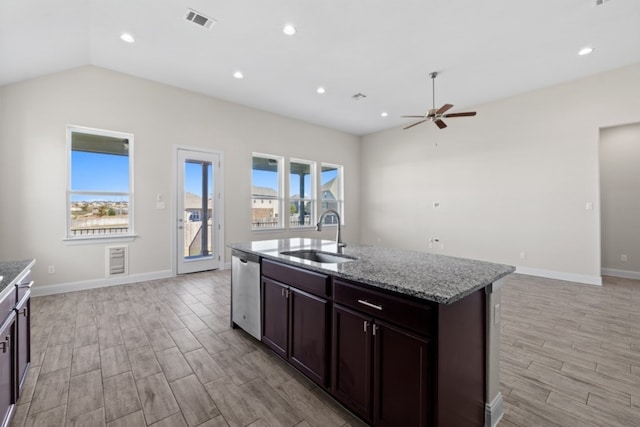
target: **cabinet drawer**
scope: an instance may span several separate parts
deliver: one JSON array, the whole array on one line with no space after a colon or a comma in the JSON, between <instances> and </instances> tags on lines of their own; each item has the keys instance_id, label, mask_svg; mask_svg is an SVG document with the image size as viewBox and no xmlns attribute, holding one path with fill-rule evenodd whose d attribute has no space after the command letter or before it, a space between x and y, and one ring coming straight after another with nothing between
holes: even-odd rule
<instances>
[{"instance_id":1,"label":"cabinet drawer","mask_svg":"<svg viewBox=\"0 0 640 427\"><path fill-rule=\"evenodd\" d=\"M433 321L434 309L427 303L423 304L370 289L363 286L350 283L345 281L334 279L334 301L340 304L368 314L374 317L414 331L422 335L430 335L434 327Z\"/></svg>"},{"instance_id":2,"label":"cabinet drawer","mask_svg":"<svg viewBox=\"0 0 640 427\"><path fill-rule=\"evenodd\" d=\"M317 296L326 297L330 297L330 283L327 275L321 274L272 261L263 258L262 263L262 275Z\"/></svg>"},{"instance_id":3,"label":"cabinet drawer","mask_svg":"<svg viewBox=\"0 0 640 427\"><path fill-rule=\"evenodd\" d=\"M0 325L4 321L13 310L16 304L15 290L11 289L6 295L0 302Z\"/></svg>"},{"instance_id":4,"label":"cabinet drawer","mask_svg":"<svg viewBox=\"0 0 640 427\"><path fill-rule=\"evenodd\" d=\"M31 271L29 270L21 279L16 282L16 287L17 293L15 303L19 302L27 292L29 292L33 283L31 277Z\"/></svg>"}]
</instances>

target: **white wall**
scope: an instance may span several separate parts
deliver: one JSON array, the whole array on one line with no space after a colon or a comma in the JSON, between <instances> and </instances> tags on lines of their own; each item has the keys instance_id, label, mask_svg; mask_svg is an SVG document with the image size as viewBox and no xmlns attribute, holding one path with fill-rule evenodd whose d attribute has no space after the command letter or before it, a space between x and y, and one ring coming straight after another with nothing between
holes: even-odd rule
<instances>
[{"instance_id":1,"label":"white wall","mask_svg":"<svg viewBox=\"0 0 640 427\"><path fill-rule=\"evenodd\" d=\"M604 274L624 275L640 279L640 124L606 128L601 131L600 150L600 161L602 244L602 266ZM627 262L621 261L621 254L627 256Z\"/></svg>"},{"instance_id":2,"label":"white wall","mask_svg":"<svg viewBox=\"0 0 640 427\"><path fill-rule=\"evenodd\" d=\"M91 66L60 73L7 86L0 89L0 260L37 258L34 274L37 286L93 281L104 278L104 244L78 245L65 244L65 193L66 187L65 126L70 124L133 133L135 137L135 230L139 237L130 244L130 274L137 277L168 273L172 265L172 234L174 227L171 221L172 161L174 143L224 151L225 243L297 235L333 238L331 229L321 234L314 231L255 234L250 231L251 155L253 151L345 165L346 226L344 230L346 242L357 242L359 230L359 138L354 136L215 99L172 87ZM168 203L166 210L155 210L156 193L163 193ZM47 265L55 265L56 274L47 274Z\"/></svg>"},{"instance_id":3,"label":"white wall","mask_svg":"<svg viewBox=\"0 0 640 427\"><path fill-rule=\"evenodd\" d=\"M640 64L595 76L478 106L476 118L455 118L447 120L449 127L440 131L430 122L407 130L393 129L364 137L362 142L361 195L361 242L387 245L518 265L520 271L590 283L598 283L600 274L600 236L598 160L599 128L640 121ZM428 237L439 237L445 249L428 247ZM456 102L441 94L441 102ZM588 201L594 204L593 210L585 210ZM435 200L442 205L438 208L432 207ZM521 259L521 252L525 252L526 259Z\"/></svg>"}]
</instances>

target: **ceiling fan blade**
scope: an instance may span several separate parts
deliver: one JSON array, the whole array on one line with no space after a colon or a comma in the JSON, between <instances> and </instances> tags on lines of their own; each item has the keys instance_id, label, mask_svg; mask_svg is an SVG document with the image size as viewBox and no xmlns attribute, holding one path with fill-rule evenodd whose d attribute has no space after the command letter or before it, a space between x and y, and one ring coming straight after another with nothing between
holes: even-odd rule
<instances>
[{"instance_id":1,"label":"ceiling fan blade","mask_svg":"<svg viewBox=\"0 0 640 427\"><path fill-rule=\"evenodd\" d=\"M417 125L425 122L427 120L425 119L420 121L419 121L403 128L405 130Z\"/></svg>"},{"instance_id":2,"label":"ceiling fan blade","mask_svg":"<svg viewBox=\"0 0 640 427\"><path fill-rule=\"evenodd\" d=\"M442 120L438 119L433 122L439 127L437 128L442 129L447 127L447 126Z\"/></svg>"},{"instance_id":3,"label":"ceiling fan blade","mask_svg":"<svg viewBox=\"0 0 640 427\"><path fill-rule=\"evenodd\" d=\"M424 115L405 115L400 117L404 118L423 118L426 116Z\"/></svg>"},{"instance_id":4,"label":"ceiling fan blade","mask_svg":"<svg viewBox=\"0 0 640 427\"><path fill-rule=\"evenodd\" d=\"M474 116L478 113L474 112L462 112L460 113L454 113L443 115L443 117L448 117L446 118L455 117L463 117Z\"/></svg>"},{"instance_id":5,"label":"ceiling fan blade","mask_svg":"<svg viewBox=\"0 0 640 427\"><path fill-rule=\"evenodd\" d=\"M452 104L444 104L440 109L436 111L436 115L440 115L444 113L450 109L454 107L453 106Z\"/></svg>"}]
</instances>

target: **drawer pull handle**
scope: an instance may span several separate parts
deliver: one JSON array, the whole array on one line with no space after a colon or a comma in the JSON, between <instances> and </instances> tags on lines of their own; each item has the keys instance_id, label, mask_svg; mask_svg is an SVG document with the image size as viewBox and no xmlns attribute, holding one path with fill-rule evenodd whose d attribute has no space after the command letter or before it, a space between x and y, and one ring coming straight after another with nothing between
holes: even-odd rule
<instances>
[{"instance_id":1,"label":"drawer pull handle","mask_svg":"<svg viewBox=\"0 0 640 427\"><path fill-rule=\"evenodd\" d=\"M0 346L2 349L2 353L6 353L9 349L9 337L7 337L6 336L5 341L0 342Z\"/></svg>"},{"instance_id":2,"label":"drawer pull handle","mask_svg":"<svg viewBox=\"0 0 640 427\"><path fill-rule=\"evenodd\" d=\"M34 283L34 281L29 282L31 283L25 283L27 282L18 285L19 288L31 288Z\"/></svg>"},{"instance_id":3,"label":"drawer pull handle","mask_svg":"<svg viewBox=\"0 0 640 427\"><path fill-rule=\"evenodd\" d=\"M378 310L383 310L382 305L379 305L373 304L365 300L358 299L357 302L364 305Z\"/></svg>"}]
</instances>

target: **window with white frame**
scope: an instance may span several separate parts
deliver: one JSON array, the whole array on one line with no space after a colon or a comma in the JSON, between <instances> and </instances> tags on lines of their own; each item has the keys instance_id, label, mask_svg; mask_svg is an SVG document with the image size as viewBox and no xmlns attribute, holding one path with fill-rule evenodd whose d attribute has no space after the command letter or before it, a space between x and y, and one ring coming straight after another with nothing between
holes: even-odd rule
<instances>
[{"instance_id":1,"label":"window with white frame","mask_svg":"<svg viewBox=\"0 0 640 427\"><path fill-rule=\"evenodd\" d=\"M72 126L67 126L68 166L67 213L67 239L84 239L127 236L133 236L133 134Z\"/></svg>"},{"instance_id":2,"label":"window with white frame","mask_svg":"<svg viewBox=\"0 0 640 427\"><path fill-rule=\"evenodd\" d=\"M292 228L307 227L315 224L315 201L314 197L315 175L315 163L310 161L291 159L289 170L289 226Z\"/></svg>"},{"instance_id":3,"label":"window with white frame","mask_svg":"<svg viewBox=\"0 0 640 427\"><path fill-rule=\"evenodd\" d=\"M283 157L264 154L254 153L252 161L252 229L256 230L282 228L283 224L282 207L283 207L282 184L282 179Z\"/></svg>"},{"instance_id":4,"label":"window with white frame","mask_svg":"<svg viewBox=\"0 0 640 427\"><path fill-rule=\"evenodd\" d=\"M330 209L335 210L339 215L344 225L344 219L343 170L343 166L333 164L321 163L320 186L321 195L320 200L321 205L320 214L325 211ZM323 224L337 224L338 220L336 216L331 214L324 217Z\"/></svg>"}]
</instances>

